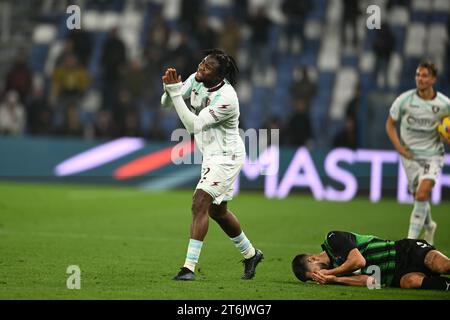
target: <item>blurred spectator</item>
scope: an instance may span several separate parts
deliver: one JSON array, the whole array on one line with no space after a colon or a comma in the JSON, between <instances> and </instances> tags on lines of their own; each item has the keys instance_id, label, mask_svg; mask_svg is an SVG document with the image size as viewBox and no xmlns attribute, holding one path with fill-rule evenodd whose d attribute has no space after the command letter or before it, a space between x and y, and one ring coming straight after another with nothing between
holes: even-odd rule
<instances>
[{"instance_id":1,"label":"blurred spectator","mask_svg":"<svg viewBox=\"0 0 450 320\"><path fill-rule=\"evenodd\" d=\"M341 31L344 46L348 47L351 46L356 49L358 45L357 21L360 12L358 4L358 0L343 0L343 15ZM351 40L350 42L347 32L347 27L350 27Z\"/></svg>"},{"instance_id":2,"label":"blurred spectator","mask_svg":"<svg viewBox=\"0 0 450 320\"><path fill-rule=\"evenodd\" d=\"M193 34L197 43L197 48L200 50L211 49L216 47L217 37L216 33L209 25L207 16L200 16L196 22L196 27Z\"/></svg>"},{"instance_id":3,"label":"blurred spectator","mask_svg":"<svg viewBox=\"0 0 450 320\"><path fill-rule=\"evenodd\" d=\"M126 63L126 49L125 45L118 35L118 28L112 28L109 33L108 38L104 44L101 62L102 63L103 85L103 108L109 109L116 103L118 88L120 83L121 73Z\"/></svg>"},{"instance_id":4,"label":"blurred spectator","mask_svg":"<svg viewBox=\"0 0 450 320\"><path fill-rule=\"evenodd\" d=\"M343 129L334 137L333 142L333 147L344 147L352 149L356 149L357 145L358 121L358 112L360 100L360 86L358 82L355 87L355 91L353 96L346 106L345 125Z\"/></svg>"},{"instance_id":5,"label":"blurred spectator","mask_svg":"<svg viewBox=\"0 0 450 320\"><path fill-rule=\"evenodd\" d=\"M240 24L245 23L249 20L248 13L249 11L248 0L234 0L232 5L233 7L233 17L235 17Z\"/></svg>"},{"instance_id":6,"label":"blurred spectator","mask_svg":"<svg viewBox=\"0 0 450 320\"><path fill-rule=\"evenodd\" d=\"M408 7L409 3L410 5L410 0L388 0L386 7L387 10L391 10L394 6L399 6Z\"/></svg>"},{"instance_id":7,"label":"blurred spectator","mask_svg":"<svg viewBox=\"0 0 450 320\"><path fill-rule=\"evenodd\" d=\"M66 118L67 107L70 105L74 105L78 106L83 96L90 84L90 77L87 69L78 63L77 59L74 55L70 55L65 58L63 65L56 68L52 76L52 84L50 98L50 103L55 109L55 125L59 127L63 126Z\"/></svg>"},{"instance_id":8,"label":"blurred spectator","mask_svg":"<svg viewBox=\"0 0 450 320\"><path fill-rule=\"evenodd\" d=\"M25 108L20 102L18 93L14 91L7 91L4 101L0 103L0 134L5 135L19 135L23 133L25 128L26 116Z\"/></svg>"},{"instance_id":9,"label":"blurred spectator","mask_svg":"<svg viewBox=\"0 0 450 320\"><path fill-rule=\"evenodd\" d=\"M200 8L203 8L203 0L182 0L181 3L180 15L180 19L183 29L187 32L192 32L195 27L199 18L202 13Z\"/></svg>"},{"instance_id":10,"label":"blurred spectator","mask_svg":"<svg viewBox=\"0 0 450 320\"><path fill-rule=\"evenodd\" d=\"M66 117L66 125L61 133L66 136L75 137L82 137L83 133L83 127L80 118L79 110L78 106L74 104L70 104L67 108Z\"/></svg>"},{"instance_id":11,"label":"blurred spectator","mask_svg":"<svg viewBox=\"0 0 450 320\"><path fill-rule=\"evenodd\" d=\"M5 92L10 91L16 91L19 95L21 101L25 103L27 102L28 95L30 94L32 81L32 73L27 65L25 53L21 52L18 56L15 61L12 67L8 72L6 78Z\"/></svg>"},{"instance_id":12,"label":"blurred spectator","mask_svg":"<svg viewBox=\"0 0 450 320\"><path fill-rule=\"evenodd\" d=\"M148 138L152 140L157 140L162 141L167 139L161 126L161 119L164 115L160 113L158 113L154 118L150 126L148 134Z\"/></svg>"},{"instance_id":13,"label":"blurred spectator","mask_svg":"<svg viewBox=\"0 0 450 320\"><path fill-rule=\"evenodd\" d=\"M73 39L65 39L62 50L56 59L55 63L55 67L58 67L62 65L68 56L72 56L75 55L74 50L74 44L72 40Z\"/></svg>"},{"instance_id":14,"label":"blurred spectator","mask_svg":"<svg viewBox=\"0 0 450 320\"><path fill-rule=\"evenodd\" d=\"M178 73L182 76L183 81L187 79L190 75L196 71L197 67L197 60L195 54L190 45L191 44L189 36L184 31L180 35L180 40L176 47L170 52L170 56L169 60L173 66L177 69Z\"/></svg>"},{"instance_id":15,"label":"blurred spectator","mask_svg":"<svg viewBox=\"0 0 450 320\"><path fill-rule=\"evenodd\" d=\"M135 58L128 64L124 72L122 83L121 87L125 88L131 95L135 101L140 100L143 96L145 90L153 91L153 84L151 80L151 74L147 75L143 69L141 59Z\"/></svg>"},{"instance_id":16,"label":"blurred spectator","mask_svg":"<svg viewBox=\"0 0 450 320\"><path fill-rule=\"evenodd\" d=\"M52 126L52 110L49 108L43 88L34 88L30 103L27 106L27 125L30 133L34 135L44 135L53 133Z\"/></svg>"},{"instance_id":17,"label":"blurred spectator","mask_svg":"<svg viewBox=\"0 0 450 320\"><path fill-rule=\"evenodd\" d=\"M63 104L65 105L74 103L77 104L87 89L90 83L90 77L87 69L78 63L77 59L74 55L70 55L65 58L64 64L55 69L52 78L51 100L51 104Z\"/></svg>"},{"instance_id":18,"label":"blurred spectator","mask_svg":"<svg viewBox=\"0 0 450 320\"><path fill-rule=\"evenodd\" d=\"M276 116L270 116L268 120L264 123L262 127L266 129L268 129L267 136L267 145L277 144L275 143L283 144L282 138L284 138L283 132L281 132L282 130L282 126L280 118ZM272 135L276 133L271 131L278 130L279 138L278 142L277 140L272 141Z\"/></svg>"},{"instance_id":19,"label":"blurred spectator","mask_svg":"<svg viewBox=\"0 0 450 320\"><path fill-rule=\"evenodd\" d=\"M133 110L130 110L125 114L124 129L122 136L136 137L141 135L139 124L140 124L139 119L139 115L136 109L131 109Z\"/></svg>"},{"instance_id":20,"label":"blurred spectator","mask_svg":"<svg viewBox=\"0 0 450 320\"><path fill-rule=\"evenodd\" d=\"M251 50L252 72L258 71L264 74L268 69L270 62L270 49L269 42L270 32L272 25L272 21L268 17L265 11L264 7L260 6L257 10L255 15L249 19L249 23L251 30L252 34L251 39Z\"/></svg>"},{"instance_id":21,"label":"blurred spectator","mask_svg":"<svg viewBox=\"0 0 450 320\"><path fill-rule=\"evenodd\" d=\"M291 116L286 128L287 144L293 146L311 145L312 131L309 113L306 105L304 100L294 100L294 114Z\"/></svg>"},{"instance_id":22,"label":"blurred spectator","mask_svg":"<svg viewBox=\"0 0 450 320\"><path fill-rule=\"evenodd\" d=\"M104 110L102 110L97 113L96 118L94 124L94 129L95 137L100 138L110 138L114 136L114 130L112 120L112 115L110 111Z\"/></svg>"},{"instance_id":23,"label":"blurred spectator","mask_svg":"<svg viewBox=\"0 0 450 320\"><path fill-rule=\"evenodd\" d=\"M294 45L294 40L299 37L303 47L305 43L305 36L304 29L306 18L308 14L312 8L312 4L311 0L284 0L281 7L283 12L286 17L287 21L285 29L285 32L291 52L293 52Z\"/></svg>"},{"instance_id":24,"label":"blurred spectator","mask_svg":"<svg viewBox=\"0 0 450 320\"><path fill-rule=\"evenodd\" d=\"M294 80L290 88L290 93L293 104L296 104L297 101L302 101L307 109L309 109L312 99L316 96L317 90L317 84L312 81L306 68L296 68L294 71Z\"/></svg>"},{"instance_id":25,"label":"blurred spectator","mask_svg":"<svg viewBox=\"0 0 450 320\"><path fill-rule=\"evenodd\" d=\"M74 29L69 33L68 38L72 41L73 45L73 51L76 56L81 64L85 66L88 66L89 61L92 49L91 39L88 33L82 29Z\"/></svg>"},{"instance_id":26,"label":"blurred spectator","mask_svg":"<svg viewBox=\"0 0 450 320\"><path fill-rule=\"evenodd\" d=\"M391 56L395 46L395 38L388 24L383 24L380 30L376 30L376 36L373 47L376 57L376 64L375 69L376 71L377 83L379 87L383 87L387 85L388 76L387 74Z\"/></svg>"},{"instance_id":27,"label":"blurred spectator","mask_svg":"<svg viewBox=\"0 0 450 320\"><path fill-rule=\"evenodd\" d=\"M354 119L357 121L359 105L360 101L360 86L358 82L355 88L354 95L348 103L346 107L346 118L350 117Z\"/></svg>"},{"instance_id":28,"label":"blurred spectator","mask_svg":"<svg viewBox=\"0 0 450 320\"><path fill-rule=\"evenodd\" d=\"M144 50L144 55L146 58L149 65L155 66L155 70L158 75L163 73L163 67L164 63L167 58L168 46L170 34L170 30L167 24L167 22L159 12L154 18L149 30L147 39L146 44Z\"/></svg>"},{"instance_id":29,"label":"blurred spectator","mask_svg":"<svg viewBox=\"0 0 450 320\"><path fill-rule=\"evenodd\" d=\"M239 22L232 16L230 16L226 19L223 30L219 33L218 38L218 47L226 52L233 57L237 62L238 58L238 51L241 41L242 37L241 28Z\"/></svg>"},{"instance_id":30,"label":"blurred spectator","mask_svg":"<svg viewBox=\"0 0 450 320\"><path fill-rule=\"evenodd\" d=\"M347 117L345 123L345 125L341 132L338 133L335 137L333 141L333 147L343 147L352 149L356 149L357 147L356 123L354 118L352 117Z\"/></svg>"},{"instance_id":31,"label":"blurred spectator","mask_svg":"<svg viewBox=\"0 0 450 320\"><path fill-rule=\"evenodd\" d=\"M137 115L137 108L133 103L132 98L129 91L123 88L119 90L118 100L113 109L112 117L114 129L114 136L124 136L130 131L134 130L133 126L136 126L133 122L133 118L136 113Z\"/></svg>"},{"instance_id":32,"label":"blurred spectator","mask_svg":"<svg viewBox=\"0 0 450 320\"><path fill-rule=\"evenodd\" d=\"M89 3L92 8L100 11L104 11L104 10L108 9L108 8L112 1L108 0L90 0Z\"/></svg>"}]
</instances>

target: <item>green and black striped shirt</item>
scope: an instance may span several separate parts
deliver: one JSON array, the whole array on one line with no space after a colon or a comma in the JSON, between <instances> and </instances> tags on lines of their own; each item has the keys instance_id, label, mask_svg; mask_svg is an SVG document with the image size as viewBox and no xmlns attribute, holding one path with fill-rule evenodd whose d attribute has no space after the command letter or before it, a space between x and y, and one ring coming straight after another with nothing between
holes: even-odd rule
<instances>
[{"instance_id":1,"label":"green and black striped shirt","mask_svg":"<svg viewBox=\"0 0 450 320\"><path fill-rule=\"evenodd\" d=\"M355 233L339 231L333 231L328 233L324 242L322 245L322 249L326 252L330 259L332 267L335 268L341 265L345 262L350 251L357 248L365 259L366 263L365 267L361 270L361 274L372 275L373 271L368 273L368 268L371 266L379 266L381 273L381 284L387 286L391 286L393 281L396 264L396 256L395 241L384 240L371 235L360 235Z\"/></svg>"}]
</instances>

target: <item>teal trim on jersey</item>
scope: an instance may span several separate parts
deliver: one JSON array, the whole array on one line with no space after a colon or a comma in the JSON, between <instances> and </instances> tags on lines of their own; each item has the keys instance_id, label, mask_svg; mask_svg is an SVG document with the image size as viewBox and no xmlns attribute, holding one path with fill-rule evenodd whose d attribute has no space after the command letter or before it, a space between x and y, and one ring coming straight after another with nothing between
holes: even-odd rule
<instances>
[{"instance_id":1,"label":"teal trim on jersey","mask_svg":"<svg viewBox=\"0 0 450 320\"><path fill-rule=\"evenodd\" d=\"M211 103L210 102L210 106L213 106L218 100L221 96L221 94L222 93L218 92Z\"/></svg>"},{"instance_id":2,"label":"teal trim on jersey","mask_svg":"<svg viewBox=\"0 0 450 320\"><path fill-rule=\"evenodd\" d=\"M196 76L192 77L189 79L188 79L190 82L189 90L186 93L186 98L184 96L183 99L187 99L188 99L192 92L193 84L194 86L194 80L196 84L195 77Z\"/></svg>"},{"instance_id":3,"label":"teal trim on jersey","mask_svg":"<svg viewBox=\"0 0 450 320\"><path fill-rule=\"evenodd\" d=\"M412 101L412 99L414 95L415 91L413 89L410 94L405 96L401 102L400 101L399 110L399 114L400 126L402 126L402 120L404 112L404 107L405 103L408 98Z\"/></svg>"},{"instance_id":4,"label":"teal trim on jersey","mask_svg":"<svg viewBox=\"0 0 450 320\"><path fill-rule=\"evenodd\" d=\"M203 87L202 83L195 81L195 77L194 76L192 80L193 84L191 87L191 92L194 87L198 92L200 94Z\"/></svg>"},{"instance_id":5,"label":"teal trim on jersey","mask_svg":"<svg viewBox=\"0 0 450 320\"><path fill-rule=\"evenodd\" d=\"M437 94L437 98L444 103L447 107L447 111L450 115L450 104L444 99L438 95Z\"/></svg>"}]
</instances>

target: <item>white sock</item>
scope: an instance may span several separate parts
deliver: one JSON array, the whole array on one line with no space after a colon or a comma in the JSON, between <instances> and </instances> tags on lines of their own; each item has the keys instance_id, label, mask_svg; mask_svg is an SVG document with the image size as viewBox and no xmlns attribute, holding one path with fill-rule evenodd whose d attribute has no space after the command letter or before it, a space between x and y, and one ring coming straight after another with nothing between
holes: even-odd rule
<instances>
[{"instance_id":1,"label":"white sock","mask_svg":"<svg viewBox=\"0 0 450 320\"><path fill-rule=\"evenodd\" d=\"M243 232L238 236L233 238L230 238L243 255L245 259L248 259L254 256L256 252L254 248L251 243Z\"/></svg>"},{"instance_id":2,"label":"white sock","mask_svg":"<svg viewBox=\"0 0 450 320\"><path fill-rule=\"evenodd\" d=\"M436 230L437 224L432 220L431 211L431 207L428 201L427 203L427 214L424 225L425 232L424 236L424 240L428 242L429 244L433 245L434 243L434 235Z\"/></svg>"},{"instance_id":3,"label":"white sock","mask_svg":"<svg viewBox=\"0 0 450 320\"><path fill-rule=\"evenodd\" d=\"M431 211L431 207L429 202L427 200L426 207L426 217L424 222L424 226L426 227L430 225L433 220L432 221Z\"/></svg>"},{"instance_id":4,"label":"white sock","mask_svg":"<svg viewBox=\"0 0 450 320\"><path fill-rule=\"evenodd\" d=\"M193 272L195 271L196 264L198 263L199 257L201 250L203 242L198 240L192 239L190 239L188 248L186 258L184 265L184 267L188 268L189 269Z\"/></svg>"},{"instance_id":5,"label":"white sock","mask_svg":"<svg viewBox=\"0 0 450 320\"><path fill-rule=\"evenodd\" d=\"M414 207L412 213L411 213L409 229L408 234L408 238L413 239L417 239L420 235L423 226L427 215L427 201L417 201L417 199L414 203Z\"/></svg>"}]
</instances>

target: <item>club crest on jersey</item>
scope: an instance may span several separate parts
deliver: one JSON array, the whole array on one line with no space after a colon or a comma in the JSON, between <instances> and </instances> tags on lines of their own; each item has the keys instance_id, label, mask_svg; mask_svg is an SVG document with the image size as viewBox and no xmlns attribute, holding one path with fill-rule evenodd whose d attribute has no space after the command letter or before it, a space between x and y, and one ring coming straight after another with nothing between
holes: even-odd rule
<instances>
[{"instance_id":1,"label":"club crest on jersey","mask_svg":"<svg viewBox=\"0 0 450 320\"><path fill-rule=\"evenodd\" d=\"M434 113L438 113L440 110L441 109L437 106L432 106L432 110Z\"/></svg>"}]
</instances>

